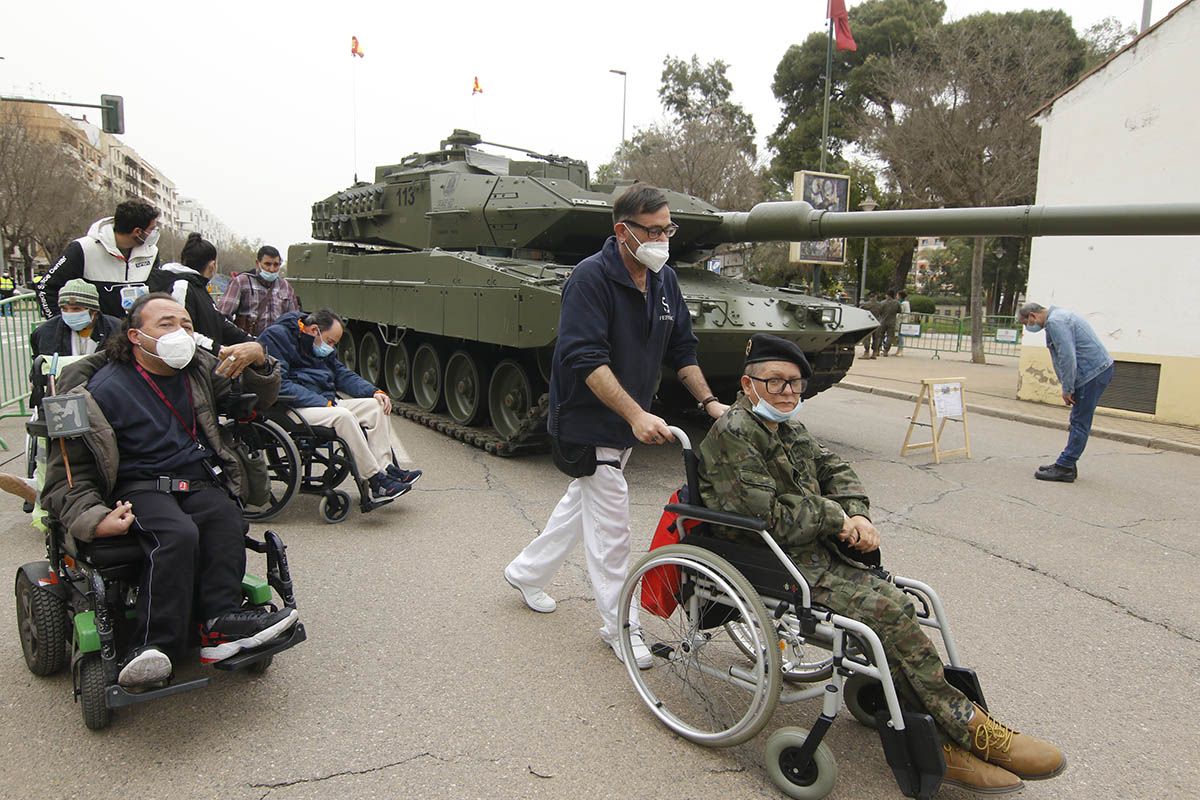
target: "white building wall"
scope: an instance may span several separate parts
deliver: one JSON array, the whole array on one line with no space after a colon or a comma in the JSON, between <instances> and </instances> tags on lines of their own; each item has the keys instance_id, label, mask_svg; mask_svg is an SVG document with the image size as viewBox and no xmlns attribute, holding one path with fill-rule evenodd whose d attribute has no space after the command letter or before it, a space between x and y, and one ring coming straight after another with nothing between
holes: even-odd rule
<instances>
[{"instance_id":1,"label":"white building wall","mask_svg":"<svg viewBox=\"0 0 1200 800\"><path fill-rule=\"evenodd\" d=\"M1200 202L1200 46L1200 2L1190 2L1114 60L1060 98L1039 119L1042 126L1037 203L1052 205L1187 202ZM1030 301L1067 307L1087 317L1113 355L1166 364L1176 357L1200 356L1200 237L1129 237L1045 237L1033 239L1027 296ZM1035 353L1022 353L1022 396L1040 400L1038 389L1029 379L1043 360ZM1045 349L1043 334L1025 336L1023 350Z\"/></svg>"}]
</instances>

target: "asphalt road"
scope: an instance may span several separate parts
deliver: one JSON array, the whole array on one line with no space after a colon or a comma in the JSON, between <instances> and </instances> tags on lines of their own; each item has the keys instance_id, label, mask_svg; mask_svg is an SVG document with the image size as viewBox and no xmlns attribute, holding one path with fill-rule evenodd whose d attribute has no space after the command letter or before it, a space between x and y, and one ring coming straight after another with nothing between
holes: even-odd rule
<instances>
[{"instance_id":1,"label":"asphalt road","mask_svg":"<svg viewBox=\"0 0 1200 800\"><path fill-rule=\"evenodd\" d=\"M820 708L813 702L779 708L765 732L744 746L709 751L672 736L640 704L622 667L600 640L581 550L576 552L549 589L560 605L555 615L534 615L502 580L501 569L544 522L566 483L545 457L500 460L398 419L395 428L425 476L415 491L390 507L331 527L319 521L314 498L301 498L273 525L286 539L310 641L278 658L264 677L219 674L211 688L122 711L105 733L88 733L70 696L70 677L36 678L24 668L10 599L0 610L0 797L438 798L649 798L783 797L769 783L760 759L768 733L782 725L811 726ZM835 389L806 404L803 419L829 446L852 461L870 489L889 567L932 583L946 600L964 660L978 669L991 707L1000 720L1059 742L1071 760L1065 775L1024 789L1030 798L1173 798L1199 795L1200 604L1197 459L1093 439L1073 486L1036 482L1032 470L1053 458L1065 440L1062 432L986 417L971 418L973 457L933 466L928 455L897 457L911 403ZM874 733L842 714L827 739L841 767L835 798L900 798ZM677 448L639 448L629 463L636 553L645 550L663 502L682 479ZM0 561L9 569L40 556L40 543L14 502L0 510ZM942 797L969 796L947 788Z\"/></svg>"}]
</instances>

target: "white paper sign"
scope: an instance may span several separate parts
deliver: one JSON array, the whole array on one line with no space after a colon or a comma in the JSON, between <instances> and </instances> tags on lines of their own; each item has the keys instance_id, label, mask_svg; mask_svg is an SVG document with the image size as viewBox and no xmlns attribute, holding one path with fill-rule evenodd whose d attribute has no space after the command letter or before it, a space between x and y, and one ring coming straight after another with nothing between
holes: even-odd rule
<instances>
[{"instance_id":1,"label":"white paper sign","mask_svg":"<svg viewBox=\"0 0 1200 800\"><path fill-rule=\"evenodd\" d=\"M933 384L933 395L936 415L940 418L955 417L961 417L963 413L962 386L960 383Z\"/></svg>"},{"instance_id":2,"label":"white paper sign","mask_svg":"<svg viewBox=\"0 0 1200 800\"><path fill-rule=\"evenodd\" d=\"M1017 343L1018 332L1016 329L996 329L995 341L1005 343Z\"/></svg>"},{"instance_id":3,"label":"white paper sign","mask_svg":"<svg viewBox=\"0 0 1200 800\"><path fill-rule=\"evenodd\" d=\"M900 336L909 337L919 338L921 334L921 327L919 323L905 323L900 325Z\"/></svg>"}]
</instances>

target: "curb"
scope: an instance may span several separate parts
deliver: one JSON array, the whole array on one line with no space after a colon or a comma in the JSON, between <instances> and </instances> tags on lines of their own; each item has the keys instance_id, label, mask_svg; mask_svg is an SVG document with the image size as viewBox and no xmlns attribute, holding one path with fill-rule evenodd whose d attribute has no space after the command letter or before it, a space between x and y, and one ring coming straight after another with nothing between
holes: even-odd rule
<instances>
[{"instance_id":1,"label":"curb","mask_svg":"<svg viewBox=\"0 0 1200 800\"><path fill-rule=\"evenodd\" d=\"M1200 456L1200 445L1152 436L1132 433L1100 427L1092 427L1091 436L1154 449L1166 450ZM972 413L1061 430L1068 430L1068 424L1034 415L972 403L968 403L967 407ZM837 387L901 400L916 401L918 394L911 392L843 381L834 385Z\"/></svg>"}]
</instances>

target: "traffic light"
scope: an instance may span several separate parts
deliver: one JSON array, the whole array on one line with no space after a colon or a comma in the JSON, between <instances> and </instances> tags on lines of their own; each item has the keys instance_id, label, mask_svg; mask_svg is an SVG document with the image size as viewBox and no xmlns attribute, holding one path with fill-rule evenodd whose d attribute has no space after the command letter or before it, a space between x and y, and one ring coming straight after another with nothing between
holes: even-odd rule
<instances>
[{"instance_id":1,"label":"traffic light","mask_svg":"<svg viewBox=\"0 0 1200 800\"><path fill-rule=\"evenodd\" d=\"M103 94L101 98L102 116L102 131L111 134L124 134L123 96Z\"/></svg>"}]
</instances>

